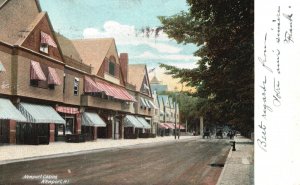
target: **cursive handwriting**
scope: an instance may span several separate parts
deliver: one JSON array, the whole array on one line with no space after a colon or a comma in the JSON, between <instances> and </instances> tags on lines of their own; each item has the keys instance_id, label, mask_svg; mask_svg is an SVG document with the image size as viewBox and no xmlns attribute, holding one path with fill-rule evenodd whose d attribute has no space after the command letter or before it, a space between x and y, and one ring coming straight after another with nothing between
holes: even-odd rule
<instances>
[{"instance_id":1,"label":"cursive handwriting","mask_svg":"<svg viewBox=\"0 0 300 185\"><path fill-rule=\"evenodd\" d=\"M261 129L261 131L262 135L260 139L257 139L257 143L260 148L264 151L267 152L267 138L266 133L267 135L266 128L266 127L263 123L262 121L260 125L257 126Z\"/></svg>"},{"instance_id":2,"label":"cursive handwriting","mask_svg":"<svg viewBox=\"0 0 300 185\"><path fill-rule=\"evenodd\" d=\"M263 81L261 86L260 86L263 90L262 94L263 106L263 112L262 117L266 119L267 119L267 111L272 112L273 112L272 108L268 105L267 104L267 91L266 86L267 82L267 78L266 75L264 80L265 81Z\"/></svg>"},{"instance_id":3,"label":"cursive handwriting","mask_svg":"<svg viewBox=\"0 0 300 185\"><path fill-rule=\"evenodd\" d=\"M280 43L280 6L278 6L277 17L277 35L276 39L277 43Z\"/></svg>"},{"instance_id":4,"label":"cursive handwriting","mask_svg":"<svg viewBox=\"0 0 300 185\"><path fill-rule=\"evenodd\" d=\"M267 33L265 34L264 49L264 58L263 59L260 57L258 57L258 60L261 62L262 66L272 73L273 73L272 69L266 65L267 59Z\"/></svg>"},{"instance_id":5,"label":"cursive handwriting","mask_svg":"<svg viewBox=\"0 0 300 185\"><path fill-rule=\"evenodd\" d=\"M287 14L283 13L283 16L287 19L289 20L290 27L288 31L285 32L285 37L284 42L287 43L293 42L293 22L292 18L293 14Z\"/></svg>"},{"instance_id":6,"label":"cursive handwriting","mask_svg":"<svg viewBox=\"0 0 300 185\"><path fill-rule=\"evenodd\" d=\"M273 105L277 107L281 105L281 100L280 102L281 97L280 92L280 82L278 81L276 81L275 77L274 79L273 89L275 94L274 96L273 94Z\"/></svg>"}]
</instances>

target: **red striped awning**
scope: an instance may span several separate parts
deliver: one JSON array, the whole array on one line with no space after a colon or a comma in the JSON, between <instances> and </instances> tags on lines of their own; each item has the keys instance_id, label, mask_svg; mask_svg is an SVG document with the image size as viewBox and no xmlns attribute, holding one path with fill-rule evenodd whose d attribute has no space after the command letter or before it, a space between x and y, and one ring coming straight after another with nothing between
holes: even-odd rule
<instances>
[{"instance_id":1,"label":"red striped awning","mask_svg":"<svg viewBox=\"0 0 300 185\"><path fill-rule=\"evenodd\" d=\"M126 90L121 87L116 86L103 81L98 81L96 83L98 87L101 91L105 92L106 95L109 96L113 97L117 99L128 101L136 101Z\"/></svg>"},{"instance_id":2,"label":"red striped awning","mask_svg":"<svg viewBox=\"0 0 300 185\"><path fill-rule=\"evenodd\" d=\"M158 126L160 128L167 129L169 128L162 123L159 123Z\"/></svg>"},{"instance_id":3,"label":"red striped awning","mask_svg":"<svg viewBox=\"0 0 300 185\"><path fill-rule=\"evenodd\" d=\"M56 109L57 113L58 112L69 114L78 114L79 112L78 108L71 107L57 106Z\"/></svg>"},{"instance_id":4,"label":"red striped awning","mask_svg":"<svg viewBox=\"0 0 300 185\"><path fill-rule=\"evenodd\" d=\"M31 61L30 79L33 80L37 80L46 81L46 77L44 73L41 68L40 63L33 61Z\"/></svg>"},{"instance_id":5,"label":"red striped awning","mask_svg":"<svg viewBox=\"0 0 300 185\"><path fill-rule=\"evenodd\" d=\"M41 43L46 44L47 44L56 48L57 48L57 46L55 42L51 37L50 35L45 33L41 31Z\"/></svg>"},{"instance_id":6,"label":"red striped awning","mask_svg":"<svg viewBox=\"0 0 300 185\"><path fill-rule=\"evenodd\" d=\"M175 129L175 125L174 127L173 123L163 123L164 125L171 129Z\"/></svg>"},{"instance_id":7,"label":"red striped awning","mask_svg":"<svg viewBox=\"0 0 300 185\"><path fill-rule=\"evenodd\" d=\"M84 86L84 91L88 93L92 93L91 92L95 93L100 92L104 92L104 90L102 90L98 87L97 83L93 81L90 77L86 76L85 75L84 81L85 79L84 83L85 81Z\"/></svg>"},{"instance_id":8,"label":"red striped awning","mask_svg":"<svg viewBox=\"0 0 300 185\"><path fill-rule=\"evenodd\" d=\"M59 77L55 69L54 68L48 67L49 74L48 75L48 84L61 85L61 82Z\"/></svg>"}]
</instances>

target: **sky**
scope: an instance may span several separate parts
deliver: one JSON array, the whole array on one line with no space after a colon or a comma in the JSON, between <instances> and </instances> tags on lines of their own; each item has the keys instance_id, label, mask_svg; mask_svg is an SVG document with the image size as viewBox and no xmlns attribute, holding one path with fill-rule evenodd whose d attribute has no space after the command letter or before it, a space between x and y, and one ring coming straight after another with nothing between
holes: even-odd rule
<instances>
[{"instance_id":1,"label":"sky","mask_svg":"<svg viewBox=\"0 0 300 185\"><path fill-rule=\"evenodd\" d=\"M159 33L159 37L155 38L153 32L148 39L140 30L146 27L155 28L162 25L157 16L170 16L178 13L181 11L187 11L189 8L185 0L40 0L41 7L43 11L47 11L55 31L71 39L86 38L115 38L118 52L121 53L129 53L129 64L147 64L148 70L155 68L154 73L159 74L164 70L158 68L159 63L163 63L176 66L182 68L194 68L198 59L192 55L197 49L195 45L189 44L185 45L179 44L174 40L169 38L163 31Z\"/></svg>"}]
</instances>

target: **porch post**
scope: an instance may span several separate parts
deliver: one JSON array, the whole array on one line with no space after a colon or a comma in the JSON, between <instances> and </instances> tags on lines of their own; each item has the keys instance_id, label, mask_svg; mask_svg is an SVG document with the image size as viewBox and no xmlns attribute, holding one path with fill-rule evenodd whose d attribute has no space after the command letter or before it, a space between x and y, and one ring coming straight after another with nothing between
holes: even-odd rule
<instances>
[{"instance_id":1,"label":"porch post","mask_svg":"<svg viewBox=\"0 0 300 185\"><path fill-rule=\"evenodd\" d=\"M9 120L9 143L12 144L16 144L16 121L12 120Z\"/></svg>"}]
</instances>

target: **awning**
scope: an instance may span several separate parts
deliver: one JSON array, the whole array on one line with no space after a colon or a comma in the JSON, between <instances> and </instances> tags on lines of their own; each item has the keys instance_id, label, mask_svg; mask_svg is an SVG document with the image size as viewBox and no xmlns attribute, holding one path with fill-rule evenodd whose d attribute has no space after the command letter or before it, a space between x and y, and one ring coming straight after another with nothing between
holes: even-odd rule
<instances>
[{"instance_id":1,"label":"awning","mask_svg":"<svg viewBox=\"0 0 300 185\"><path fill-rule=\"evenodd\" d=\"M31 61L31 65L30 78L32 80L37 80L46 81L46 77L44 73L41 68L40 63L33 61Z\"/></svg>"},{"instance_id":2,"label":"awning","mask_svg":"<svg viewBox=\"0 0 300 185\"><path fill-rule=\"evenodd\" d=\"M164 125L171 129L175 129L175 125L174 127L173 123L164 123Z\"/></svg>"},{"instance_id":3,"label":"awning","mask_svg":"<svg viewBox=\"0 0 300 185\"><path fill-rule=\"evenodd\" d=\"M159 123L158 126L160 128L167 129L169 128L162 123Z\"/></svg>"},{"instance_id":4,"label":"awning","mask_svg":"<svg viewBox=\"0 0 300 185\"><path fill-rule=\"evenodd\" d=\"M126 115L126 117L124 119L125 125L123 126L128 127L133 127L140 128L144 128L144 127L134 116L130 115Z\"/></svg>"},{"instance_id":5,"label":"awning","mask_svg":"<svg viewBox=\"0 0 300 185\"><path fill-rule=\"evenodd\" d=\"M54 68L48 67L49 74L48 75L48 84L61 85L61 82L59 77L55 69Z\"/></svg>"},{"instance_id":6,"label":"awning","mask_svg":"<svg viewBox=\"0 0 300 185\"><path fill-rule=\"evenodd\" d=\"M0 60L0 72L6 72L6 70L4 66Z\"/></svg>"},{"instance_id":7,"label":"awning","mask_svg":"<svg viewBox=\"0 0 300 185\"><path fill-rule=\"evenodd\" d=\"M145 98L144 98L147 108L151 108L150 103L149 105L149 100Z\"/></svg>"},{"instance_id":8,"label":"awning","mask_svg":"<svg viewBox=\"0 0 300 185\"><path fill-rule=\"evenodd\" d=\"M106 127L106 124L102 119L97 113L94 113L84 112L82 116L82 125L85 126L103 127Z\"/></svg>"},{"instance_id":9,"label":"awning","mask_svg":"<svg viewBox=\"0 0 300 185\"><path fill-rule=\"evenodd\" d=\"M108 96L114 97L116 99L127 101L136 101L135 98L130 95L124 88L116 86L112 84L102 81L101 81L96 82L96 83L99 89L105 93Z\"/></svg>"},{"instance_id":10,"label":"awning","mask_svg":"<svg viewBox=\"0 0 300 185\"><path fill-rule=\"evenodd\" d=\"M40 105L25 103L20 103L18 108L23 115L27 120L27 122L32 123L48 123L65 124L65 120L50 106Z\"/></svg>"},{"instance_id":11,"label":"awning","mask_svg":"<svg viewBox=\"0 0 300 185\"><path fill-rule=\"evenodd\" d=\"M78 114L79 112L78 108L71 107L57 106L56 109L57 113L58 112L69 114Z\"/></svg>"},{"instance_id":12,"label":"awning","mask_svg":"<svg viewBox=\"0 0 300 185\"><path fill-rule=\"evenodd\" d=\"M93 81L90 77L86 76L85 75L84 82L84 92L89 93L94 92L92 93L104 92L104 90L102 90L98 87L97 83Z\"/></svg>"},{"instance_id":13,"label":"awning","mask_svg":"<svg viewBox=\"0 0 300 185\"><path fill-rule=\"evenodd\" d=\"M55 42L51 37L51 36L41 31L41 43L49 45L54 47L57 48L57 46Z\"/></svg>"},{"instance_id":14,"label":"awning","mask_svg":"<svg viewBox=\"0 0 300 185\"><path fill-rule=\"evenodd\" d=\"M141 106L143 107L147 107L147 105L144 98L140 97Z\"/></svg>"},{"instance_id":15,"label":"awning","mask_svg":"<svg viewBox=\"0 0 300 185\"><path fill-rule=\"evenodd\" d=\"M136 117L139 122L143 125L145 129L150 129L151 127L149 124L144 118L140 117Z\"/></svg>"},{"instance_id":16,"label":"awning","mask_svg":"<svg viewBox=\"0 0 300 185\"><path fill-rule=\"evenodd\" d=\"M151 108L155 109L159 109L158 108L151 100L148 100L149 104L151 107Z\"/></svg>"},{"instance_id":17,"label":"awning","mask_svg":"<svg viewBox=\"0 0 300 185\"><path fill-rule=\"evenodd\" d=\"M24 122L28 121L26 119L20 112L11 102L9 99L1 98L0 99L0 119L5 120L14 120L18 122Z\"/></svg>"}]
</instances>

